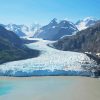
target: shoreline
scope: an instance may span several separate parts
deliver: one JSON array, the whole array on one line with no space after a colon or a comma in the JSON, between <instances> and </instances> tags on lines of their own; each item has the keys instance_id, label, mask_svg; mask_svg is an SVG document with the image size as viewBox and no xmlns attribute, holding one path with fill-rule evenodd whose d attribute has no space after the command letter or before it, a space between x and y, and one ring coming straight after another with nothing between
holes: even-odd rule
<instances>
[{"instance_id":1,"label":"shoreline","mask_svg":"<svg viewBox=\"0 0 100 100\"><path fill-rule=\"evenodd\" d=\"M8 76L0 76L0 79L28 79L41 78L51 78L49 77L54 78L63 78L61 77L66 78L73 78L71 77L76 78L82 78L85 79L83 78L90 79L100 79L100 77L97 78L93 77L81 76L37 76L25 77L20 77Z\"/></svg>"}]
</instances>

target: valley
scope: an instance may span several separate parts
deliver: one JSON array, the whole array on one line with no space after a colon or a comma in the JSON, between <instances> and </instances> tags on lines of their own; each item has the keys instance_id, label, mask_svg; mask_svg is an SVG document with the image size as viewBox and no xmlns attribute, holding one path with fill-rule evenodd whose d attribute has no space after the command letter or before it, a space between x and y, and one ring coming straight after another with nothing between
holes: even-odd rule
<instances>
[{"instance_id":1,"label":"valley","mask_svg":"<svg viewBox=\"0 0 100 100\"><path fill-rule=\"evenodd\" d=\"M15 61L7 63L0 65L0 75L15 76L36 76L53 75L75 75L90 76L92 75L91 70L89 71L83 69L82 66L86 66L90 67L92 66L96 66L96 62L88 57L86 54L74 52L68 51L62 51L49 47L48 44L50 44L54 42L55 41L50 41L39 39L34 39L32 40L37 40L37 42L28 44L26 45L31 49L33 49L41 51L40 56L36 57L37 58L32 58L24 60Z\"/></svg>"},{"instance_id":2,"label":"valley","mask_svg":"<svg viewBox=\"0 0 100 100\"><path fill-rule=\"evenodd\" d=\"M17 25L13 24L11 25L7 25L5 30L4 25L0 26L1 47L0 56L0 64L1 62L0 69L0 75L3 76L21 76L19 77L28 76L49 76L53 75L53 76L57 75L57 76L61 75L74 76L87 76L96 77L100 75L99 72L100 74L99 58L96 58L98 57L91 54L98 54L100 50L99 36L100 28L99 20L95 21L96 20L89 18L87 18L81 21L76 24L74 24L71 22L66 20L62 20L58 23L56 19L54 19L47 25L43 26L36 31L33 36L29 37L31 35L24 34L24 36L22 36L23 29L27 30L26 34L28 31L28 27L24 25ZM85 26L86 24L86 27L80 26L83 22ZM83 27L80 31L79 26ZM38 26L37 24L33 29Z\"/></svg>"}]
</instances>

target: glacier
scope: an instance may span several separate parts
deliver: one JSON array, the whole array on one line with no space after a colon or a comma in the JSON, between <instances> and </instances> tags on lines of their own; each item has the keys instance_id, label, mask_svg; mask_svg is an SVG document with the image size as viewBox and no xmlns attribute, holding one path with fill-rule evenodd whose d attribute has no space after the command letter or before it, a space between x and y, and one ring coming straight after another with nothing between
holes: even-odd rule
<instances>
[{"instance_id":1,"label":"glacier","mask_svg":"<svg viewBox=\"0 0 100 100\"><path fill-rule=\"evenodd\" d=\"M27 76L37 76L54 75L73 75L90 76L91 74L91 72L86 70L81 66L85 65L84 66L86 65L86 67L88 62L88 66L92 66L96 64L94 60L90 59L86 54L74 52L68 51L62 51L49 47L48 44L50 44L54 42L55 41L50 41L39 39L35 39L35 38L32 40L37 40L37 42L28 44L26 44L29 48L34 49L40 50L41 52L40 56L39 56L35 58L26 59L24 60L14 61L6 63L0 65L0 76L18 76L22 77ZM28 39L30 39L29 37Z\"/></svg>"}]
</instances>

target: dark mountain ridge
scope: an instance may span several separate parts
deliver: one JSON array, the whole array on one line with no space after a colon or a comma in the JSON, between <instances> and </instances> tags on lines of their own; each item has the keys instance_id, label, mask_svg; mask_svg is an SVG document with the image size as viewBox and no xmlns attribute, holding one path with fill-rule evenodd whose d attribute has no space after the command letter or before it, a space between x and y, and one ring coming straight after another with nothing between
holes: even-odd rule
<instances>
[{"instance_id":1,"label":"dark mountain ridge","mask_svg":"<svg viewBox=\"0 0 100 100\"><path fill-rule=\"evenodd\" d=\"M11 31L6 30L3 26L0 26L0 64L6 62L11 61L24 59L36 57L39 55L39 51L35 50L32 50L27 47L23 44L23 42L16 34Z\"/></svg>"}]
</instances>

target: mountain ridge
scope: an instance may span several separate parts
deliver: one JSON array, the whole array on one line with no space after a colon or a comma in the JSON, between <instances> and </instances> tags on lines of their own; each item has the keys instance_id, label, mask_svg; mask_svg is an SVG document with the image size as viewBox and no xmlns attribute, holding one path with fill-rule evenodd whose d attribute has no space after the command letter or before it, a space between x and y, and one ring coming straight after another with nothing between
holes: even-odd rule
<instances>
[{"instance_id":1,"label":"mountain ridge","mask_svg":"<svg viewBox=\"0 0 100 100\"><path fill-rule=\"evenodd\" d=\"M98 20L92 17L87 17L83 19L76 22L76 26L78 29L80 31L92 26L95 24L96 24L96 23Z\"/></svg>"},{"instance_id":2,"label":"mountain ridge","mask_svg":"<svg viewBox=\"0 0 100 100\"><path fill-rule=\"evenodd\" d=\"M11 61L25 59L33 57L37 57L39 55L39 51L37 50L32 50L27 47L23 44L23 42L14 32L6 30L3 26L0 26L0 64L3 63Z\"/></svg>"},{"instance_id":3,"label":"mountain ridge","mask_svg":"<svg viewBox=\"0 0 100 100\"><path fill-rule=\"evenodd\" d=\"M59 40L53 44L55 48L56 47L58 49L67 51L67 50L71 51L84 52L95 52L99 53L100 51L100 47L99 49L100 45L100 21L97 21L99 22L94 25L84 30L77 32L76 35L70 36L67 37L67 36Z\"/></svg>"},{"instance_id":4,"label":"mountain ridge","mask_svg":"<svg viewBox=\"0 0 100 100\"><path fill-rule=\"evenodd\" d=\"M72 22L65 20L61 20L60 22L56 22L58 21L54 18L50 23L46 25L39 29L41 30L37 31L37 33L34 33L36 34L32 37L37 38L41 38L45 40L57 40L61 38L63 36L67 35L71 35L75 32L79 30L77 28Z\"/></svg>"},{"instance_id":5,"label":"mountain ridge","mask_svg":"<svg viewBox=\"0 0 100 100\"><path fill-rule=\"evenodd\" d=\"M76 33L78 31L84 30L85 29L95 24L98 20L92 17L87 17L83 19L78 21L75 23L72 22L65 19L63 20L58 21L55 17L52 21L51 19L51 22L49 24L42 26L38 25L40 24L36 24L28 25L28 26L24 24L16 25L18 24L13 24L11 23L6 25L2 24L0 24L8 30L12 31L18 35L20 37L31 37L40 38L48 40L57 40L63 37L64 36L68 35L72 35Z\"/></svg>"},{"instance_id":6,"label":"mountain ridge","mask_svg":"<svg viewBox=\"0 0 100 100\"><path fill-rule=\"evenodd\" d=\"M29 25L22 24L18 25L19 24L13 24L11 23L6 25L4 24L0 24L2 26L6 28L7 30L12 31L18 35L20 37L29 36L27 37L32 37L35 33L41 26L38 24L33 24L29 26Z\"/></svg>"}]
</instances>

